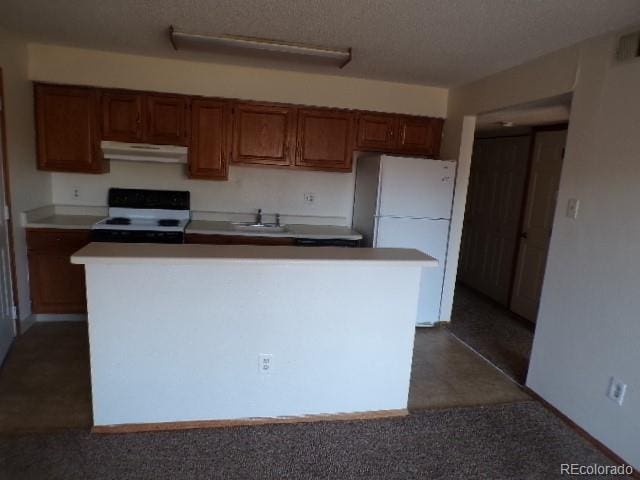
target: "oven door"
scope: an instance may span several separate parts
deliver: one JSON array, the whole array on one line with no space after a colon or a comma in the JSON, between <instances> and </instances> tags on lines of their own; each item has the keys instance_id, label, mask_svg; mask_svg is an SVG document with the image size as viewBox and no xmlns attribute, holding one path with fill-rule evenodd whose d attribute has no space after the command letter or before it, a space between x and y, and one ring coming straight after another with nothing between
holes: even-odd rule
<instances>
[{"instance_id":1,"label":"oven door","mask_svg":"<svg viewBox=\"0 0 640 480\"><path fill-rule=\"evenodd\" d=\"M177 244L184 243L184 232L178 231L158 231L136 230L100 229L94 229L91 233L91 241L96 242L138 243L166 243Z\"/></svg>"}]
</instances>

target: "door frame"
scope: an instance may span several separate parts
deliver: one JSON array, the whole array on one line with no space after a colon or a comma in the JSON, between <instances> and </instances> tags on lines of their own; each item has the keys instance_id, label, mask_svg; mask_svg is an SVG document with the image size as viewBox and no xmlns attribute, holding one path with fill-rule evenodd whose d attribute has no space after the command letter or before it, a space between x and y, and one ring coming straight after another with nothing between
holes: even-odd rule
<instances>
[{"instance_id":1,"label":"door frame","mask_svg":"<svg viewBox=\"0 0 640 480\"><path fill-rule=\"evenodd\" d=\"M522 239L521 235L524 227L525 219L525 211L529 193L530 193L530 183L533 164L533 157L535 149L536 139L537 134L541 132L558 131L568 130L569 125L567 121L555 124L538 126L533 127L531 133L531 139L527 162L525 182L525 189L520 208L520 213L518 223L518 235L515 249L511 264L511 272L508 298L509 300L509 306L506 307L511 311L510 306L514 288L517 267L517 263ZM524 320L535 325L536 321ZM557 209L557 197L556 204L553 210ZM545 267L547 260L545 258ZM562 177L562 169L560 175Z\"/></svg>"},{"instance_id":2,"label":"door frame","mask_svg":"<svg viewBox=\"0 0 640 480\"><path fill-rule=\"evenodd\" d=\"M2 163L0 167L3 171L5 204L10 214L9 218L6 222L8 242L8 253L9 259L13 309L15 313L14 318L14 330L17 336L21 334L20 328L17 286L17 280L13 231L13 218L11 202L10 176L6 128L6 99L4 92L3 70L0 66L0 98L2 103L0 111L0 142L2 145Z\"/></svg>"}]
</instances>

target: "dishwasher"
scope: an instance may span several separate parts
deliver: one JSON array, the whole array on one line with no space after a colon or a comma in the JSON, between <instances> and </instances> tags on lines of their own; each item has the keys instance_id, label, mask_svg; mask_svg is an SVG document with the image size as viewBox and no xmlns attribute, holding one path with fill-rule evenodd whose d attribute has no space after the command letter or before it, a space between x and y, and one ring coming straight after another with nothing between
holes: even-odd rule
<instances>
[{"instance_id":1,"label":"dishwasher","mask_svg":"<svg viewBox=\"0 0 640 480\"><path fill-rule=\"evenodd\" d=\"M298 238L295 238L295 245L297 246L320 247L325 246L348 247L352 248L360 246L360 240L346 239L341 238L329 239Z\"/></svg>"}]
</instances>

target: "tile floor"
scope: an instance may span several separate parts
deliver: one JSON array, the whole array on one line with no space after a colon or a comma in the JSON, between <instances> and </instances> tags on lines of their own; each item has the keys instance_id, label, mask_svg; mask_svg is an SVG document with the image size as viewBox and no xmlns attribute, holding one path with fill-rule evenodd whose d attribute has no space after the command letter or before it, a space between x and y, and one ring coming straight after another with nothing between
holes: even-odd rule
<instances>
[{"instance_id":1,"label":"tile floor","mask_svg":"<svg viewBox=\"0 0 640 480\"><path fill-rule=\"evenodd\" d=\"M470 406L531 400L529 396L520 386L462 343L445 327L436 327L432 329L422 328L416 330L409 400L409 409L413 410L459 406Z\"/></svg>"},{"instance_id":2,"label":"tile floor","mask_svg":"<svg viewBox=\"0 0 640 480\"><path fill-rule=\"evenodd\" d=\"M464 285L458 284L456 288L450 330L456 337L479 353L520 384L525 384L534 333L534 324L517 316L510 311Z\"/></svg>"},{"instance_id":3,"label":"tile floor","mask_svg":"<svg viewBox=\"0 0 640 480\"><path fill-rule=\"evenodd\" d=\"M55 430L65 428L89 428L91 424L91 412L89 358L86 324L78 322L38 323L17 340L0 373L0 433L16 433ZM445 328L418 329L416 333L409 405L410 410L456 406L466 406L529 400L528 395L515 383L460 342Z\"/></svg>"}]
</instances>

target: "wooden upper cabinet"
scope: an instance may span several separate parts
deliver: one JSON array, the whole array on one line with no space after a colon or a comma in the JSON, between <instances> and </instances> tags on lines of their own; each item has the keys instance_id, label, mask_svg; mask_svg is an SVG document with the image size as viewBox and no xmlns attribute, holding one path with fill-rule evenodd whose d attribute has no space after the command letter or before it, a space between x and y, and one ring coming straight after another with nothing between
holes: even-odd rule
<instances>
[{"instance_id":1,"label":"wooden upper cabinet","mask_svg":"<svg viewBox=\"0 0 640 480\"><path fill-rule=\"evenodd\" d=\"M354 116L352 112L328 109L298 109L298 116L296 166L325 170L346 171L351 171L354 143Z\"/></svg>"},{"instance_id":2,"label":"wooden upper cabinet","mask_svg":"<svg viewBox=\"0 0 640 480\"><path fill-rule=\"evenodd\" d=\"M99 129L98 108L99 104L97 91L93 88L57 86L53 85L35 84L35 98L38 168L44 170L92 173L101 173L107 170L107 164L102 158L99 148Z\"/></svg>"},{"instance_id":3,"label":"wooden upper cabinet","mask_svg":"<svg viewBox=\"0 0 640 480\"><path fill-rule=\"evenodd\" d=\"M397 147L399 151L403 152L437 156L439 153L443 124L443 119L435 118L402 116L399 121L399 135Z\"/></svg>"},{"instance_id":4,"label":"wooden upper cabinet","mask_svg":"<svg viewBox=\"0 0 640 480\"><path fill-rule=\"evenodd\" d=\"M292 165L294 161L294 150L296 130L295 117L295 108L262 104L238 103L234 108L233 146L232 161L238 163L275 165Z\"/></svg>"},{"instance_id":5,"label":"wooden upper cabinet","mask_svg":"<svg viewBox=\"0 0 640 480\"><path fill-rule=\"evenodd\" d=\"M147 143L157 144L186 145L188 142L189 133L188 128L189 121L188 116L189 102L187 97L157 94L145 94L146 102L146 116L144 137Z\"/></svg>"},{"instance_id":6,"label":"wooden upper cabinet","mask_svg":"<svg viewBox=\"0 0 640 480\"><path fill-rule=\"evenodd\" d=\"M133 93L128 93L112 91L104 91L101 96L102 118L102 139L107 140L130 142L141 142L143 139L142 118L143 114L143 104L141 95Z\"/></svg>"},{"instance_id":7,"label":"wooden upper cabinet","mask_svg":"<svg viewBox=\"0 0 640 480\"><path fill-rule=\"evenodd\" d=\"M352 171L352 158L354 149L402 154L438 156L444 119L384 113L231 100L149 92L52 85L35 83L38 168L44 170L86 173L100 173L108 171L108 162L103 159L100 147L101 140L156 144L189 145L189 174L191 178L227 179L229 163L265 165L344 172Z\"/></svg>"},{"instance_id":8,"label":"wooden upper cabinet","mask_svg":"<svg viewBox=\"0 0 640 480\"><path fill-rule=\"evenodd\" d=\"M122 91L103 91L102 96L102 139L126 142L160 144L184 145L188 144L188 104L188 98L182 96Z\"/></svg>"},{"instance_id":9,"label":"wooden upper cabinet","mask_svg":"<svg viewBox=\"0 0 640 480\"><path fill-rule=\"evenodd\" d=\"M396 144L398 124L397 116L389 115L368 114L364 113L358 115L357 140L357 147L364 150L378 150L382 151L393 150Z\"/></svg>"},{"instance_id":10,"label":"wooden upper cabinet","mask_svg":"<svg viewBox=\"0 0 640 480\"><path fill-rule=\"evenodd\" d=\"M191 103L191 142L189 150L189 177L194 178L221 180L226 180L228 173L228 157L230 148L232 119L230 102L224 101L197 99Z\"/></svg>"}]
</instances>

